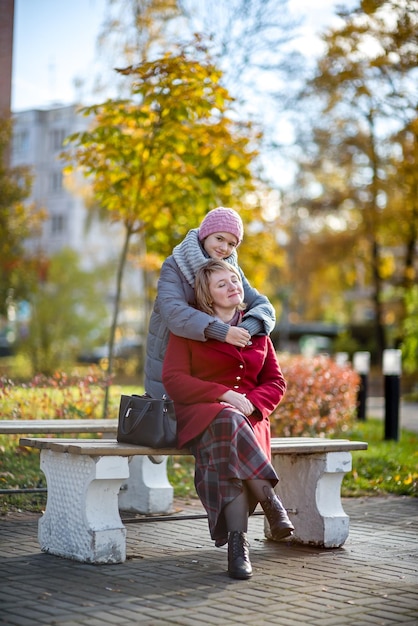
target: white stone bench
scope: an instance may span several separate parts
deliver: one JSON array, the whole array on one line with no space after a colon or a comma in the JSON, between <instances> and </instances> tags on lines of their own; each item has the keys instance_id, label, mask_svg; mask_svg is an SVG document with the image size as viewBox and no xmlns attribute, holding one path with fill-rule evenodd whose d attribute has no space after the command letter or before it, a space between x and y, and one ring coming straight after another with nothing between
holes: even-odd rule
<instances>
[{"instance_id":1,"label":"white stone bench","mask_svg":"<svg viewBox=\"0 0 418 626\"><path fill-rule=\"evenodd\" d=\"M123 486L119 501L121 507L134 513L153 514L165 514L172 511L173 501L173 489L167 478L167 458L163 459L161 463L157 465L152 463L145 455L132 460L132 469L130 478ZM118 419L0 419L0 435L24 435L49 434L60 435L93 434L99 437L116 437L118 425ZM1 495L9 495L24 492L37 492L43 489L0 489Z\"/></svg>"},{"instance_id":2,"label":"white stone bench","mask_svg":"<svg viewBox=\"0 0 418 626\"><path fill-rule=\"evenodd\" d=\"M107 419L18 419L0 419L0 435L19 435L52 434L57 435L68 434L93 434L106 437L110 436L114 437L117 431L118 421ZM1 495L9 495L28 492L43 492L44 488L28 489L10 488L0 490Z\"/></svg>"},{"instance_id":3,"label":"white stone bench","mask_svg":"<svg viewBox=\"0 0 418 626\"><path fill-rule=\"evenodd\" d=\"M122 444L110 439L99 440L22 438L19 445L41 449L41 468L47 479L48 495L46 511L39 521L38 539L42 551L63 557L89 563L120 563L126 560L126 530L119 515L118 496L121 485L129 476L129 459L146 455L188 455L190 451L173 449L156 450L151 448ZM341 484L344 474L351 470L351 450L367 450L367 443L317 438L277 438L272 440L272 460L280 479L277 490L295 527L294 540L301 543L330 548L340 547L346 540L349 530L349 520L341 504ZM266 520L265 533L269 538L269 528Z\"/></svg>"},{"instance_id":4,"label":"white stone bench","mask_svg":"<svg viewBox=\"0 0 418 626\"><path fill-rule=\"evenodd\" d=\"M91 433L95 434L104 433L116 434L117 430L118 424L118 419L33 419L35 420L27 419L24 420L20 419L4 420L0 419L0 434L18 434L22 435L31 434L84 434Z\"/></svg>"}]
</instances>

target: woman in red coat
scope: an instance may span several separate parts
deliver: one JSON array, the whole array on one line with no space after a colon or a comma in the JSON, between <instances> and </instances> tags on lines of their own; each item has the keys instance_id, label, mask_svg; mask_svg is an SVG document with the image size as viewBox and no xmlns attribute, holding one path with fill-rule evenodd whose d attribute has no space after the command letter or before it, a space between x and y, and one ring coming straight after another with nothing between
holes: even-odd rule
<instances>
[{"instance_id":1,"label":"woman in red coat","mask_svg":"<svg viewBox=\"0 0 418 626\"><path fill-rule=\"evenodd\" d=\"M217 547L228 544L228 573L232 578L246 579L252 575L246 536L249 517L259 501L270 524L273 538L278 539L291 535L294 529L283 506L273 489L279 479L271 463L269 416L283 397L286 387L271 339L266 336L254 336L250 342L238 347L212 339L203 343L171 334L163 366L163 383L168 393L175 403L179 447L189 447L195 458L195 484L197 492L208 514L209 529ZM242 284L239 272L232 266L222 260L211 260L197 272L195 288L197 307L231 325L239 324L244 309Z\"/></svg>"}]
</instances>

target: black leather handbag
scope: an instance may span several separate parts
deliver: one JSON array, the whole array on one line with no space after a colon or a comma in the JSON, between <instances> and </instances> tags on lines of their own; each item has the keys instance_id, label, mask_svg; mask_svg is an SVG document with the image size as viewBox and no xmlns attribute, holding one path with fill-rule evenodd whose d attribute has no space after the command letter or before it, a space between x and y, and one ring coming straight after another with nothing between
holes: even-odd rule
<instances>
[{"instance_id":1,"label":"black leather handbag","mask_svg":"<svg viewBox=\"0 0 418 626\"><path fill-rule=\"evenodd\" d=\"M146 394L133 396L121 395L117 436L118 442L158 448L175 447L177 427L173 401L165 398L157 399Z\"/></svg>"}]
</instances>

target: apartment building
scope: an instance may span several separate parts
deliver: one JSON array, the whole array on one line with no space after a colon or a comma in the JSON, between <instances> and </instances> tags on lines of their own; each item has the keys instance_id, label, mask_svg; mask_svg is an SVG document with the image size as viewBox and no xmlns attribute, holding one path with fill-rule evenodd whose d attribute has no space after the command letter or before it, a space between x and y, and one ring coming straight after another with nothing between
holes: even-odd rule
<instances>
[{"instance_id":1,"label":"apartment building","mask_svg":"<svg viewBox=\"0 0 418 626\"><path fill-rule=\"evenodd\" d=\"M88 120L78 113L75 105L69 106L29 110L14 114L13 140L11 160L11 166L23 165L29 166L33 175L32 193L29 202L34 202L37 207L46 211L47 217L43 225L40 236L31 238L26 244L31 252L43 254L48 257L65 247L69 247L79 253L82 266L89 269L106 261L117 258L123 236L121 226L89 217L81 187L87 184L86 180L79 180L80 187L71 189L64 184L63 168L65 164L59 156L63 149L63 141L69 134L87 129Z\"/></svg>"},{"instance_id":2,"label":"apartment building","mask_svg":"<svg viewBox=\"0 0 418 626\"><path fill-rule=\"evenodd\" d=\"M13 114L13 137L11 159L11 166L24 165L29 167L33 175L32 193L28 201L34 203L36 207L45 211L47 216L40 233L24 242L30 253L50 257L64 248L70 248L78 253L81 267L86 270L91 270L106 263L114 263L115 277L119 257L123 246L124 230L122 224L113 224L108 220L101 220L87 209L82 187L88 185L88 181L80 175L80 180L70 188L64 180L63 169L66 163L59 157L63 150L63 141L69 135L86 129L89 122L87 118L78 113L75 105L23 111ZM143 293L143 279L140 269L127 265L124 275L124 287L122 297L122 308L119 315L119 324L133 332L144 332L147 322L144 318ZM112 311L117 278L111 281L106 299L109 306L109 319Z\"/></svg>"}]
</instances>

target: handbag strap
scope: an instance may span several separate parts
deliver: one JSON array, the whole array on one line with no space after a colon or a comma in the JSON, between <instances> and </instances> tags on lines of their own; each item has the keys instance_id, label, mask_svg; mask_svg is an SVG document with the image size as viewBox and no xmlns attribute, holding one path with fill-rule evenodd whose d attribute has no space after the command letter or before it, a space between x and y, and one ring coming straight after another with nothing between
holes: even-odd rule
<instances>
[{"instance_id":1,"label":"handbag strap","mask_svg":"<svg viewBox=\"0 0 418 626\"><path fill-rule=\"evenodd\" d=\"M126 435L130 434L138 425L152 404L151 402L147 402L142 409L139 415L138 414L128 430L125 428L126 422L126 418L130 416L131 411L137 411L132 408L132 400L130 400L127 405L124 412L123 418L120 425L123 434Z\"/></svg>"}]
</instances>

